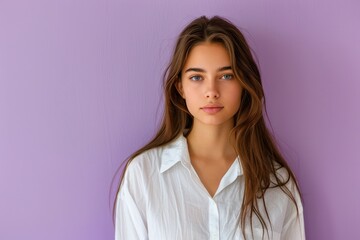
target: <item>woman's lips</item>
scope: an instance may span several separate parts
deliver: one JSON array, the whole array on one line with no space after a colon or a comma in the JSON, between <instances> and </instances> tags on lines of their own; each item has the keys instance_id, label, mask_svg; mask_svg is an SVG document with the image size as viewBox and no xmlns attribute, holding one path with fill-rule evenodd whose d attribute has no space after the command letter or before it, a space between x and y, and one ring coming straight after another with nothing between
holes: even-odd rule
<instances>
[{"instance_id":1,"label":"woman's lips","mask_svg":"<svg viewBox=\"0 0 360 240\"><path fill-rule=\"evenodd\" d=\"M222 107L202 107L204 108L200 108L205 112L210 114L214 114L222 110L224 108Z\"/></svg>"}]
</instances>

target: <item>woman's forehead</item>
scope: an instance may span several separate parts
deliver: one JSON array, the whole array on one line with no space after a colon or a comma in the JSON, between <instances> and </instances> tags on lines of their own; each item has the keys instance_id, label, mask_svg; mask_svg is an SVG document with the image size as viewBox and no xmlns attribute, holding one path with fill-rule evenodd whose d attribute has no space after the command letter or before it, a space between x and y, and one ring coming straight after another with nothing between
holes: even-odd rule
<instances>
[{"instance_id":1,"label":"woman's forehead","mask_svg":"<svg viewBox=\"0 0 360 240\"><path fill-rule=\"evenodd\" d=\"M227 50L222 44L218 43L210 43L206 42L197 45L192 48L185 62L183 70L185 71L190 68L195 68L207 70L218 70L222 68L230 66L231 62L230 57Z\"/></svg>"}]
</instances>

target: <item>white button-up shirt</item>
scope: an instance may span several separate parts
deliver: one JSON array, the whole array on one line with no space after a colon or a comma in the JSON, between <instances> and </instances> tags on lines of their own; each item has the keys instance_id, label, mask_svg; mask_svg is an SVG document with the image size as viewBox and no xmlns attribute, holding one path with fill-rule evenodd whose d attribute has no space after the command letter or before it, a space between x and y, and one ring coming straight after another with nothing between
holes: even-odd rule
<instances>
[{"instance_id":1,"label":"white button-up shirt","mask_svg":"<svg viewBox=\"0 0 360 240\"><path fill-rule=\"evenodd\" d=\"M115 229L115 240L136 240L140 239L161 240L197 240L208 239L213 240L244 239L241 229L240 215L244 186L244 178L238 157L222 178L215 195L211 197L199 178L191 163L186 138L181 135L176 140L164 146L148 150L132 160L125 173L122 185L117 197ZM294 204L286 194L278 188L269 188L265 194L266 205L271 223L271 228L260 198L259 203L260 212L268 224L269 234L264 233L264 239L305 240L303 216L303 210L300 198L292 180L286 185L294 195L299 209L299 216ZM246 225L246 231L247 239L262 239L263 231L260 223L254 213L253 220L253 235L251 235L250 224ZM283 168L278 171L281 176L286 176L286 172Z\"/></svg>"}]
</instances>

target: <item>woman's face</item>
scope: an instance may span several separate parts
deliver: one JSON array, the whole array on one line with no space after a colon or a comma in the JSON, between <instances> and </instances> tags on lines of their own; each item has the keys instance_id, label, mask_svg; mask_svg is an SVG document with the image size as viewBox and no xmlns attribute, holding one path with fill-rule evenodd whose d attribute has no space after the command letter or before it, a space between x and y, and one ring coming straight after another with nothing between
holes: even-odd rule
<instances>
[{"instance_id":1,"label":"woman's face","mask_svg":"<svg viewBox=\"0 0 360 240\"><path fill-rule=\"evenodd\" d=\"M188 109L194 118L194 122L198 121L204 124L216 125L227 124L233 125L233 117L238 110L240 105L241 89L239 80L235 78L231 66L230 58L226 50L222 44L204 42L194 47L190 52L181 74L182 77L177 86L179 92L185 100Z\"/></svg>"}]
</instances>

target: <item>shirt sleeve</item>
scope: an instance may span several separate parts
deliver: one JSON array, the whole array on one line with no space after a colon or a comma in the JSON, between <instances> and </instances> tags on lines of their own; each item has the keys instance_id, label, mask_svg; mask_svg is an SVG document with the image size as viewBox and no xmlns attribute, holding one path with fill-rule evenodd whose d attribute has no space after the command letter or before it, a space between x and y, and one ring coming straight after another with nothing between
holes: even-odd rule
<instances>
[{"instance_id":1,"label":"shirt sleeve","mask_svg":"<svg viewBox=\"0 0 360 240\"><path fill-rule=\"evenodd\" d=\"M116 202L115 235L115 240L144 240L148 239L147 227L145 215L145 211L143 201L144 199L141 195L141 184L138 179L142 178L137 174L141 174L130 164L126 172L119 192L117 196Z\"/></svg>"},{"instance_id":2,"label":"shirt sleeve","mask_svg":"<svg viewBox=\"0 0 360 240\"><path fill-rule=\"evenodd\" d=\"M303 213L299 211L299 216L296 215L296 211L295 214L295 215L285 223L281 237L282 240L286 240L290 239L295 240L305 240L304 223L303 217Z\"/></svg>"},{"instance_id":3,"label":"shirt sleeve","mask_svg":"<svg viewBox=\"0 0 360 240\"><path fill-rule=\"evenodd\" d=\"M303 208L300 196L295 186L291 186L294 188L292 188L294 195L295 200L297 204L298 210L297 212L296 207L294 203L290 200L288 203L288 205L284 221L284 225L283 230L281 234L281 240L289 240L287 239L296 240L305 240L304 219L303 212Z\"/></svg>"}]
</instances>

